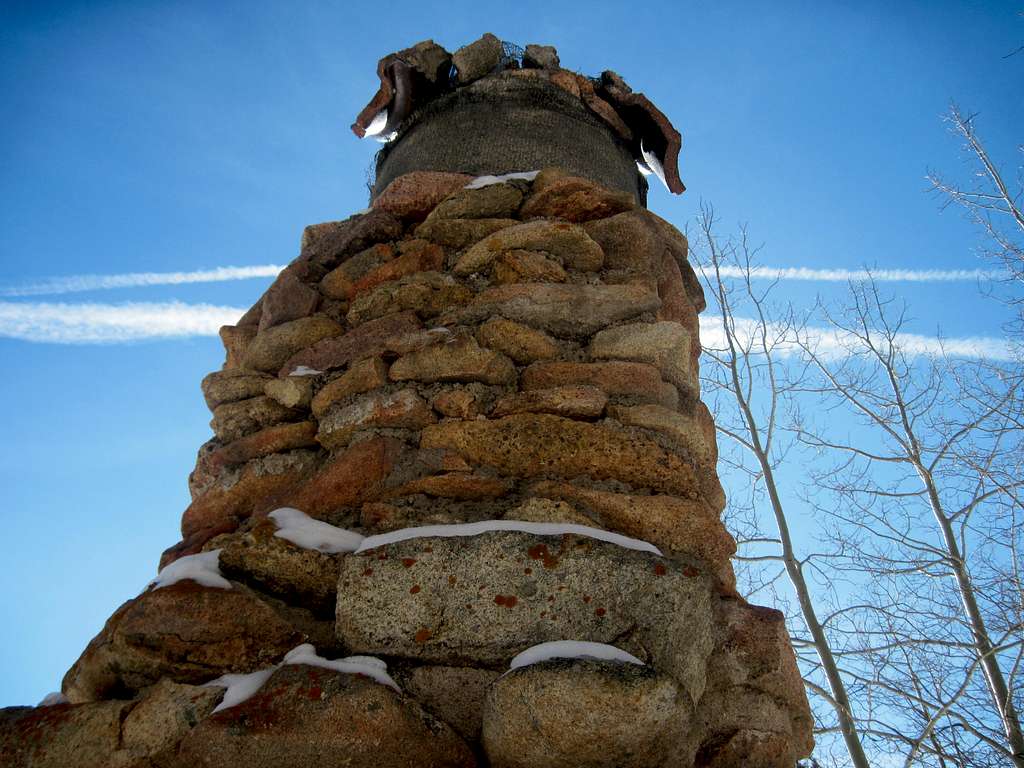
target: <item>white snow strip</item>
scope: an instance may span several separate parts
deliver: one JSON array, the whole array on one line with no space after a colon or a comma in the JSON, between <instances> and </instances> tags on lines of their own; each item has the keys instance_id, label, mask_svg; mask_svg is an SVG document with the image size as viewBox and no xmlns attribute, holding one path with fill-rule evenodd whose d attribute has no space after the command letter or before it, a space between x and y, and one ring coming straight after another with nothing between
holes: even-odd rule
<instances>
[{"instance_id":1,"label":"white snow strip","mask_svg":"<svg viewBox=\"0 0 1024 768\"><path fill-rule=\"evenodd\" d=\"M386 126L388 119L388 110L385 108L378 112L365 130L365 136L377 136L383 131Z\"/></svg>"},{"instance_id":2,"label":"white snow strip","mask_svg":"<svg viewBox=\"0 0 1024 768\"><path fill-rule=\"evenodd\" d=\"M52 278L25 285L0 288L0 296L15 297L36 296L111 289L231 281L258 278L276 277L284 267L274 264L240 267L229 266L186 272L148 272L105 275L80 275Z\"/></svg>"},{"instance_id":3,"label":"white snow strip","mask_svg":"<svg viewBox=\"0 0 1024 768\"><path fill-rule=\"evenodd\" d=\"M220 549L216 549L182 557L172 563L161 570L156 578L151 584L155 589L166 587L186 579L193 580L201 585L214 588L232 589L230 582L224 578L219 569L219 557Z\"/></svg>"},{"instance_id":4,"label":"white snow strip","mask_svg":"<svg viewBox=\"0 0 1024 768\"><path fill-rule=\"evenodd\" d=\"M641 153L643 160L650 172L657 176L667 190L668 186L663 167L660 161L654 153L646 150L641 139Z\"/></svg>"},{"instance_id":5,"label":"white snow strip","mask_svg":"<svg viewBox=\"0 0 1024 768\"><path fill-rule=\"evenodd\" d=\"M288 652L281 663L266 669L247 674L226 674L203 685L209 687L214 686L226 688L224 697L213 711L214 714L242 703L257 693L275 671L286 665L307 665L330 669L343 674L356 674L365 676L400 693L400 689L393 679L387 674L387 664L374 656L352 656L336 660L329 660L319 656L312 644L302 644Z\"/></svg>"},{"instance_id":6,"label":"white snow strip","mask_svg":"<svg viewBox=\"0 0 1024 768\"><path fill-rule=\"evenodd\" d=\"M534 171L520 172L516 172L499 175L488 175L480 176L475 178L464 187L467 189L479 189L491 185L505 182L516 179L531 181L538 175L539 171Z\"/></svg>"},{"instance_id":7,"label":"white snow strip","mask_svg":"<svg viewBox=\"0 0 1024 768\"><path fill-rule=\"evenodd\" d=\"M214 708L213 714L240 704L252 697L266 682L279 667L275 666L267 669L245 674L226 674L203 685L209 687L218 686L226 689L222 701Z\"/></svg>"},{"instance_id":8,"label":"white snow strip","mask_svg":"<svg viewBox=\"0 0 1024 768\"><path fill-rule=\"evenodd\" d=\"M365 538L360 534L330 525L324 522L314 519L297 509L284 507L273 511L269 516L278 526L275 536L291 542L303 548L332 554L356 551Z\"/></svg>"},{"instance_id":9,"label":"white snow strip","mask_svg":"<svg viewBox=\"0 0 1024 768\"><path fill-rule=\"evenodd\" d=\"M333 670L345 674L356 674L368 677L380 684L390 687L397 692L402 692L394 680L388 675L386 662L376 657L357 655L335 660L329 660L317 655L314 645L306 643L298 646L287 654L281 664L286 665L309 665Z\"/></svg>"},{"instance_id":10,"label":"white snow strip","mask_svg":"<svg viewBox=\"0 0 1024 768\"><path fill-rule=\"evenodd\" d=\"M1010 361L1015 359L1010 345L1006 340L992 337L963 337L941 338L899 332L894 341L896 347L908 357L939 357L945 355L950 357L999 361ZM863 350L863 345L851 334L824 327L808 327L803 329L803 335L815 348L818 354L829 359L842 359ZM721 317L710 316L700 317L701 346L708 350L724 351L728 346ZM756 351L756 342L759 337L757 321L747 318L734 318L734 335L741 347L749 347ZM775 344L774 354L782 357L797 356L802 352L792 339ZM773 326L768 329L768 338L778 338L783 333L781 328Z\"/></svg>"},{"instance_id":11,"label":"white snow strip","mask_svg":"<svg viewBox=\"0 0 1024 768\"><path fill-rule=\"evenodd\" d=\"M628 537L612 532L576 524L556 523L544 523L510 520L489 520L472 523L449 525L435 525L407 528L376 535L365 538L356 551L358 553L382 546L411 539L431 537L470 537L493 531L514 531L546 536L558 536L564 534L574 534L609 542L625 548L648 552L658 555L662 554L658 548L648 542Z\"/></svg>"},{"instance_id":12,"label":"white snow strip","mask_svg":"<svg viewBox=\"0 0 1024 768\"><path fill-rule=\"evenodd\" d=\"M233 324L246 312L244 308L203 304L187 304L175 301L167 303L84 304L0 302L0 336L32 342L76 344L129 342L150 339L163 339L217 335L220 326Z\"/></svg>"},{"instance_id":13,"label":"white snow strip","mask_svg":"<svg viewBox=\"0 0 1024 768\"><path fill-rule=\"evenodd\" d=\"M614 646L597 642L563 640L542 643L531 647L516 655L510 662L509 671L557 658L584 659L591 659L629 663L643 666L644 662L632 655Z\"/></svg>"},{"instance_id":14,"label":"white snow strip","mask_svg":"<svg viewBox=\"0 0 1024 768\"><path fill-rule=\"evenodd\" d=\"M832 282L858 282L872 279L881 282L947 282L995 280L1005 278L1007 273L997 270L971 269L939 270L887 269L814 269L803 267L781 267L759 266L750 268L749 273L752 279L813 281ZM734 266L720 266L718 272L724 278L744 278L749 270ZM694 264L696 268L709 275L714 275L714 267L708 264Z\"/></svg>"},{"instance_id":15,"label":"white snow strip","mask_svg":"<svg viewBox=\"0 0 1024 768\"><path fill-rule=\"evenodd\" d=\"M63 693L59 692L51 692L44 697L36 707L47 707L56 705L69 703L69 701Z\"/></svg>"},{"instance_id":16,"label":"white snow strip","mask_svg":"<svg viewBox=\"0 0 1024 768\"><path fill-rule=\"evenodd\" d=\"M300 365L287 375L292 376L301 377L318 375L322 373L321 371L302 365Z\"/></svg>"}]
</instances>

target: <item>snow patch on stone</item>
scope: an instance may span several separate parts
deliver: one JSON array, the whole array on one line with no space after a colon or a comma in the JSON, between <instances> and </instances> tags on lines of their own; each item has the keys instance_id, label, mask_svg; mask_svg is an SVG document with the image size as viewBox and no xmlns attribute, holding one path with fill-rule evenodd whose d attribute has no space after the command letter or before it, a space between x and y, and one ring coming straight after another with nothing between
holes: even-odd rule
<instances>
[{"instance_id":1,"label":"snow patch on stone","mask_svg":"<svg viewBox=\"0 0 1024 768\"><path fill-rule=\"evenodd\" d=\"M655 153L646 149L641 139L641 153L643 160L649 171L658 177L667 190L669 189L664 170L662 165Z\"/></svg>"},{"instance_id":2,"label":"snow patch on stone","mask_svg":"<svg viewBox=\"0 0 1024 768\"><path fill-rule=\"evenodd\" d=\"M275 536L284 539L301 547L331 554L355 552L365 538L361 535L348 530L336 527L310 517L298 509L284 507L271 512L269 516L278 526Z\"/></svg>"},{"instance_id":3,"label":"snow patch on stone","mask_svg":"<svg viewBox=\"0 0 1024 768\"><path fill-rule=\"evenodd\" d=\"M39 703L36 707L47 707L69 703L69 701L63 693L59 692L50 692Z\"/></svg>"},{"instance_id":4,"label":"snow patch on stone","mask_svg":"<svg viewBox=\"0 0 1024 768\"><path fill-rule=\"evenodd\" d=\"M246 674L226 674L203 685L207 687L221 686L226 689L222 701L211 711L214 714L244 702L253 696L271 676L278 666Z\"/></svg>"},{"instance_id":5,"label":"snow patch on stone","mask_svg":"<svg viewBox=\"0 0 1024 768\"><path fill-rule=\"evenodd\" d=\"M501 175L487 175L476 177L464 187L467 189L477 189L494 184L503 183L511 180L518 179L529 181L533 181L540 171L534 171L509 173Z\"/></svg>"},{"instance_id":6,"label":"snow patch on stone","mask_svg":"<svg viewBox=\"0 0 1024 768\"><path fill-rule=\"evenodd\" d=\"M635 664L643 666L644 662L632 655L614 646L597 642L563 640L542 643L531 647L516 655L510 662L509 671L557 658L577 659L591 659Z\"/></svg>"},{"instance_id":7,"label":"snow patch on stone","mask_svg":"<svg viewBox=\"0 0 1024 768\"><path fill-rule=\"evenodd\" d=\"M219 557L220 549L216 549L182 557L160 570L156 578L150 585L156 589L166 587L187 579L192 580L203 586L214 588L231 589L231 584L222 574L219 569Z\"/></svg>"},{"instance_id":8,"label":"snow patch on stone","mask_svg":"<svg viewBox=\"0 0 1024 768\"><path fill-rule=\"evenodd\" d=\"M470 537L493 531L507 531L522 532L543 536L557 536L565 534L573 534L605 541L624 548L648 552L659 556L663 553L656 547L648 542L604 530L576 524L564 523L545 523L510 520L489 520L471 523L450 525L434 525L406 528L372 536L366 537L355 551L359 553L378 547L411 539L433 537Z\"/></svg>"},{"instance_id":9,"label":"snow patch on stone","mask_svg":"<svg viewBox=\"0 0 1024 768\"><path fill-rule=\"evenodd\" d=\"M312 376L321 374L323 372L303 365L300 365L291 371L288 375L301 377L304 376Z\"/></svg>"},{"instance_id":10,"label":"snow patch on stone","mask_svg":"<svg viewBox=\"0 0 1024 768\"><path fill-rule=\"evenodd\" d=\"M330 669L343 674L355 674L365 676L400 693L400 688L387 673L387 664L380 659L370 656L352 656L335 660L328 660L318 655L313 644L302 644L288 652L281 663L266 669L246 674L226 674L204 684L207 687L222 687L226 689L222 700L212 712L217 713L242 703L257 693L275 671L286 665L306 665Z\"/></svg>"},{"instance_id":11,"label":"snow patch on stone","mask_svg":"<svg viewBox=\"0 0 1024 768\"><path fill-rule=\"evenodd\" d=\"M286 655L282 664L305 665L330 669L343 674L356 674L371 678L378 683L389 687L400 693L400 689L393 679L388 675L386 662L376 657L357 655L335 660L329 660L319 656L313 645L306 643L298 646Z\"/></svg>"},{"instance_id":12,"label":"snow patch on stone","mask_svg":"<svg viewBox=\"0 0 1024 768\"><path fill-rule=\"evenodd\" d=\"M385 108L378 112L365 130L365 136L377 136L382 133L387 124L388 118L388 110Z\"/></svg>"}]
</instances>

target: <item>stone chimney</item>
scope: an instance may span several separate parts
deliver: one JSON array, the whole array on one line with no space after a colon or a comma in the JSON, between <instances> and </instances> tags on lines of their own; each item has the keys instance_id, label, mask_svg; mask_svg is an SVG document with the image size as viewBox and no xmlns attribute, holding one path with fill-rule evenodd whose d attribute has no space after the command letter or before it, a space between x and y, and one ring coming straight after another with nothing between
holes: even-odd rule
<instances>
[{"instance_id":1,"label":"stone chimney","mask_svg":"<svg viewBox=\"0 0 1024 768\"><path fill-rule=\"evenodd\" d=\"M452 55L429 40L380 60L380 90L356 119L354 132L388 139L378 157L370 210L305 229L300 254L235 326L222 328L227 362L202 382L214 434L199 450L180 542L163 553L158 580L116 611L64 678L62 701L0 711L0 762L6 766L174 768L408 767L589 768L791 767L811 751L811 717L781 612L749 604L737 594L730 559L736 545L720 521L725 499L716 472L716 429L699 393L699 314L705 302L681 233L646 208L646 171L679 194L679 134L653 104L610 71L593 80L562 69L553 47L516 48L488 34Z\"/></svg>"}]
</instances>

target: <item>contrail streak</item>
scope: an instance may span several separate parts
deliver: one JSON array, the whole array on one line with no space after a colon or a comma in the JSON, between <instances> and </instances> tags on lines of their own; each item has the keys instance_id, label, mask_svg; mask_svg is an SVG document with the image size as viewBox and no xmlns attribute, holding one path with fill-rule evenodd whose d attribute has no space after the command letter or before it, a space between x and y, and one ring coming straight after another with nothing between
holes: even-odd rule
<instances>
[{"instance_id":1,"label":"contrail streak","mask_svg":"<svg viewBox=\"0 0 1024 768\"><path fill-rule=\"evenodd\" d=\"M757 279L838 282L865 281L871 279L880 282L949 282L997 280L1006 277L1006 273L999 270L972 269L944 270L876 269L814 269L802 267L782 267L756 266L749 269L733 266L721 265L718 271L723 278L744 278L748 272L752 279ZM697 269L709 275L714 275L714 267L709 264L694 264Z\"/></svg>"},{"instance_id":2,"label":"contrail streak","mask_svg":"<svg viewBox=\"0 0 1024 768\"><path fill-rule=\"evenodd\" d=\"M894 341L895 346L909 357L945 355L951 357L997 361L1010 361L1015 359L1010 344L1004 339L980 336L941 338L908 333L898 333ZM806 327L800 330L805 340L813 345L817 353L830 358L846 357L863 348L863 344L851 334L829 327ZM707 350L723 350L728 347L721 317L710 316L700 318L701 344ZM733 318L733 327L735 338L741 347L757 350L757 321L749 318ZM801 348L780 326L769 326L768 338L783 340L774 345L774 353L782 356L798 356Z\"/></svg>"},{"instance_id":3,"label":"contrail streak","mask_svg":"<svg viewBox=\"0 0 1024 768\"><path fill-rule=\"evenodd\" d=\"M220 326L235 323L246 310L236 307L176 302L107 304L95 303L44 303L0 302L0 337L33 342L70 344L111 343L217 335ZM1004 340L990 337L965 337L941 339L915 334L900 334L896 341L906 354L913 356L947 355L998 361L1013 359L1009 345ZM856 345L851 337L830 328L804 329L804 333L816 342L820 353L843 357ZM709 350L725 346L724 333L720 318L707 317L700 319L702 345ZM735 318L736 334L741 342L752 337L756 327L754 319ZM794 343L776 350L781 354L797 354L799 350Z\"/></svg>"},{"instance_id":4,"label":"contrail streak","mask_svg":"<svg viewBox=\"0 0 1024 768\"><path fill-rule=\"evenodd\" d=\"M246 310L242 308L201 304L187 304L175 301L166 303L82 304L0 302L0 336L32 342L71 344L117 343L151 339L165 339L216 335L220 326L235 323Z\"/></svg>"},{"instance_id":5,"label":"contrail streak","mask_svg":"<svg viewBox=\"0 0 1024 768\"><path fill-rule=\"evenodd\" d=\"M19 297L63 294L77 292L123 288L229 281L256 278L275 277L284 267L280 265L261 265L259 266L237 267L230 266L187 272L149 272L106 275L82 275L52 278L21 286L11 286L0 288L0 296Z\"/></svg>"}]
</instances>

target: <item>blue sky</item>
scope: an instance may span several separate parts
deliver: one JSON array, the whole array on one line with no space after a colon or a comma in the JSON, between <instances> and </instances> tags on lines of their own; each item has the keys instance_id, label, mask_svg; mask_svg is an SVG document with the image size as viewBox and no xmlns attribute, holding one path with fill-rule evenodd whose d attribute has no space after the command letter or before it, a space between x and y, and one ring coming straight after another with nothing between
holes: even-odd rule
<instances>
[{"instance_id":1,"label":"blue sky","mask_svg":"<svg viewBox=\"0 0 1024 768\"><path fill-rule=\"evenodd\" d=\"M152 578L160 551L176 541L196 449L210 435L198 381L224 360L219 340L203 333L102 344L67 343L67 326L25 321L26 314L55 318L117 311L128 325L122 336L152 333L154 313L173 329L194 309L133 308L110 309L125 302L249 307L270 282L265 278L26 296L12 295L41 281L77 275L188 271L286 263L296 256L303 225L348 216L366 205L365 179L376 145L354 139L347 126L376 89L376 59L429 36L452 50L489 30L510 42L555 44L564 66L592 75L613 68L657 103L685 135L680 170L689 191L680 198L654 189L649 207L684 228L702 199L714 202L726 225L747 221L768 265L815 268L977 269L977 234L956 211L941 212L923 177L928 169L963 173L958 147L939 119L952 99L978 114L979 129L999 162L1010 167L1024 117L1020 86L1024 55L1002 58L1024 41L1024 20L1013 2L554 3L522 1L514 3L307 3L5 2L0 10L0 348L4 436L0 440L0 511L6 543L0 569L7 596L2 605L0 706L35 702L52 689L108 615ZM910 302L916 332L998 337L1001 314L970 282L893 282L890 288ZM803 307L842 284L787 280L781 294Z\"/></svg>"}]
</instances>

